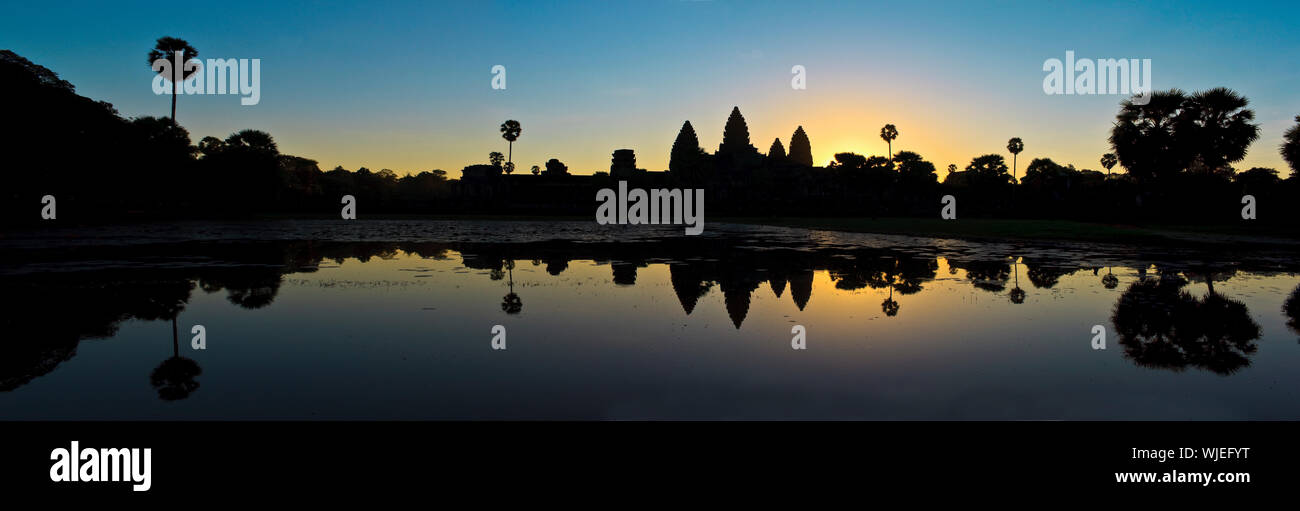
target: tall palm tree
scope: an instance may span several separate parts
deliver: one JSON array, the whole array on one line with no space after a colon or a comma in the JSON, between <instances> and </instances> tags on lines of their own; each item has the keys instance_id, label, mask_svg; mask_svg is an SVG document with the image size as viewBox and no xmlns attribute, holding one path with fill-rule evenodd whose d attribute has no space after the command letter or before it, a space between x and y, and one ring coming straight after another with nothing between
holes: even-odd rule
<instances>
[{"instance_id":1,"label":"tall palm tree","mask_svg":"<svg viewBox=\"0 0 1300 511\"><path fill-rule=\"evenodd\" d=\"M1007 148L1010 153L1013 154L1013 182L1015 181L1016 171L1017 155L1023 151L1024 146L1022 140L1018 137L1014 137L1009 140Z\"/></svg>"},{"instance_id":2,"label":"tall palm tree","mask_svg":"<svg viewBox=\"0 0 1300 511\"><path fill-rule=\"evenodd\" d=\"M507 140L509 143L507 162L512 162L512 146L514 141L517 140L520 135L522 130L519 122L514 120L508 120L501 124L500 129L503 138Z\"/></svg>"},{"instance_id":3,"label":"tall palm tree","mask_svg":"<svg viewBox=\"0 0 1300 511\"><path fill-rule=\"evenodd\" d=\"M1023 151L1024 146L1022 140L1018 137L1013 137L1008 142L1007 150L1013 155L1013 165L1011 195L1012 207L1015 207L1016 175L1016 167L1018 154Z\"/></svg>"},{"instance_id":4,"label":"tall palm tree","mask_svg":"<svg viewBox=\"0 0 1300 511\"><path fill-rule=\"evenodd\" d=\"M886 124L881 130L880 137L887 142L889 150L889 157L890 165L893 166L892 147L892 141L898 137L899 133L895 126L891 124Z\"/></svg>"},{"instance_id":5,"label":"tall palm tree","mask_svg":"<svg viewBox=\"0 0 1300 511\"><path fill-rule=\"evenodd\" d=\"M178 95L180 83L189 78L195 73L199 71L198 65L187 71L184 64L190 60L198 57L199 52L185 40L167 36L157 39L155 47L148 53L148 61L152 70L154 62L163 59L174 62L175 52L181 52L180 65L181 69L171 69L171 76L163 76L174 85L171 100L171 119L174 125L176 121L176 99Z\"/></svg>"},{"instance_id":6,"label":"tall palm tree","mask_svg":"<svg viewBox=\"0 0 1300 511\"><path fill-rule=\"evenodd\" d=\"M1100 160L1100 164L1107 170L1107 176L1109 177L1111 173L1111 169L1118 163L1118 159L1114 153L1107 153L1102 156Z\"/></svg>"}]
</instances>

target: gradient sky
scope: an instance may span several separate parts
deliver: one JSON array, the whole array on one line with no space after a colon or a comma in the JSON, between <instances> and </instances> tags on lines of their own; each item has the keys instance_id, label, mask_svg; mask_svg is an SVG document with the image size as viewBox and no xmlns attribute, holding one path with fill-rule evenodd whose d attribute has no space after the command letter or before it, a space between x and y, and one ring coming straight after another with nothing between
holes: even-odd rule
<instances>
[{"instance_id":1,"label":"gradient sky","mask_svg":"<svg viewBox=\"0 0 1300 511\"><path fill-rule=\"evenodd\" d=\"M160 35L187 38L205 58L262 58L261 103L242 107L237 96L180 96L177 117L195 139L250 128L271 132L283 152L316 159L322 168L390 168L401 173L440 168L459 178L459 169L508 147L496 128L506 119L520 120L524 132L514 148L514 161L521 170L557 157L578 174L607 169L613 149L634 148L641 168L666 170L669 149L684 119L692 121L706 150L716 151L730 107L739 105L748 122L752 143L765 153L776 136L785 144L798 124L810 134L815 163L824 164L838 151L885 154L879 127L892 122L901 131L893 149L917 151L941 169L986 153L1004 153L1008 137L1024 138L1021 167L1037 156L1096 170L1121 96L1048 96L1042 92L1043 62L1072 50L1081 58L1150 58L1155 89L1231 87L1249 98L1263 132L1238 169L1269 165L1288 175L1277 149L1283 132L1300 112L1300 4L1293 2L991 2L737 2L720 0L615 2L274 2L47 2L10 4L0 23L0 45L49 68L77 86L79 94L113 103L124 116L167 116L170 98L153 95L146 54ZM807 90L791 90L789 69L798 63L808 68ZM507 66L507 91L492 90L490 68L498 63Z\"/></svg>"}]
</instances>

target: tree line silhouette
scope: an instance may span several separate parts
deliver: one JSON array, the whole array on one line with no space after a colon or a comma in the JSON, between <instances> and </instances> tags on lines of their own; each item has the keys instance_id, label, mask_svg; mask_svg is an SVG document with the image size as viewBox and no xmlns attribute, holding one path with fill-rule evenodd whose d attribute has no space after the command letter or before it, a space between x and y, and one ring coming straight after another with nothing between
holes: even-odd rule
<instances>
[{"instance_id":1,"label":"tree line silhouette","mask_svg":"<svg viewBox=\"0 0 1300 511\"><path fill-rule=\"evenodd\" d=\"M126 217L161 218L227 217L267 213L337 214L342 195L356 196L362 212L374 213L464 213L591 214L594 192L623 179L638 187L704 187L708 193L710 214L773 215L938 216L940 196L955 195L963 216L1062 218L1126 223L1211 220L1227 223L1239 218L1243 194L1257 197L1259 223L1292 226L1288 220L1300 212L1300 120L1285 133L1281 154L1292 170L1287 179L1271 168L1234 169L1261 132L1246 98L1224 87L1191 94L1176 89L1155 92L1147 105L1122 102L1109 141L1114 151L1097 160L1105 173L1036 157L1018 177L1018 156L1026 146L1021 137L1010 138L1006 150L1013 160L1010 168L998 152L975 156L963 168L951 163L941 177L934 164L913 150L892 151L893 141L905 140L891 123L879 131L888 153L884 156L837 152L825 166L815 166L809 134L799 125L785 144L776 138L764 154L751 144L747 124L738 107L731 110L717 151L704 151L690 121L684 122L669 151L668 169L660 173L637 168L632 149L615 149L609 171L575 176L557 157L517 174L511 153L523 130L518 120L507 120L499 127L508 153L491 152L487 162L467 165L458 180L439 168L401 176L389 169L322 170L314 159L281 153L271 134L246 129L222 137L204 136L195 144L187 130L175 122L176 94L171 95L172 116L124 118L109 104L77 95L74 87L51 71L7 50L0 51L0 88L14 98L3 138L10 165L4 203L6 222L37 222L41 197L55 195L61 217L85 222ZM164 36L149 53L150 60L179 51L189 59L199 53L184 40ZM1128 172L1112 173L1117 164Z\"/></svg>"}]
</instances>

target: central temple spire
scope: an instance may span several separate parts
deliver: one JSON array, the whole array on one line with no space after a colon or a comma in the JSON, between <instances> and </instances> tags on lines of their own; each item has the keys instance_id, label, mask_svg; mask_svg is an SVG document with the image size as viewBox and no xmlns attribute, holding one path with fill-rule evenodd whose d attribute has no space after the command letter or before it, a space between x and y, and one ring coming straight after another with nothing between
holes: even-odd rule
<instances>
[{"instance_id":1,"label":"central temple spire","mask_svg":"<svg viewBox=\"0 0 1300 511\"><path fill-rule=\"evenodd\" d=\"M719 152L736 152L753 149L750 143L748 128L746 123L737 105L731 112L725 126L723 136L723 140L719 148Z\"/></svg>"}]
</instances>

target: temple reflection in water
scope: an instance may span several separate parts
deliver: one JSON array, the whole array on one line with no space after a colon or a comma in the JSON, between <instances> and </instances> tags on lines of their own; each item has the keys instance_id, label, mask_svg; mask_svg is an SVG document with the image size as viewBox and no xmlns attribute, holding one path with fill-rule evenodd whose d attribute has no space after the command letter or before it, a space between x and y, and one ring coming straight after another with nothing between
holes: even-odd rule
<instances>
[{"instance_id":1,"label":"temple reflection in water","mask_svg":"<svg viewBox=\"0 0 1300 511\"><path fill-rule=\"evenodd\" d=\"M81 340L111 338L126 320L177 322L195 292L224 294L230 304L247 310L270 307L287 275L315 272L324 265L404 256L440 260L459 257L464 268L483 272L489 280L505 281L499 311L516 316L528 309L529 293L518 281L517 266L532 263L550 276L563 276L575 260L609 266L609 279L615 286L642 286L637 273L651 265L666 265L672 292L685 316L697 311L703 297L719 292L732 328L743 328L755 293L768 292L803 311L813 300L815 275L826 274L836 293L876 289L886 298L878 305L885 321L903 314L929 315L942 322L947 311L913 309L908 305L937 279L954 279L991 296L1001 296L1007 307L1019 306L1036 293L1050 292L1063 276L1084 272L1094 275L1096 289L1123 287L1109 320L1125 356L1138 366L1171 371L1201 370L1226 376L1250 365L1263 331L1243 302L1216 290L1215 285L1233 278L1239 268L1204 265L1163 268L1128 268L1134 277L1125 282L1115 276L1113 267L1077 266L1064 259L1009 254L987 257L918 254L884 249L834 247L812 250L796 246L753 247L714 237L653 243L345 243L281 242L155 245L137 248L119 247L98 256L107 260L147 259L161 264L96 267L86 265L70 270L4 274L6 343L0 348L0 391L14 391L74 357ZM178 348L187 344L184 330L178 342L174 330L170 353L148 378L162 400L178 400L200 391L201 367ZM1296 329L1298 287L1282 310L1292 331ZM168 339L158 339L158 353L166 353ZM1193 283L1206 286L1203 294L1188 291Z\"/></svg>"}]
</instances>

